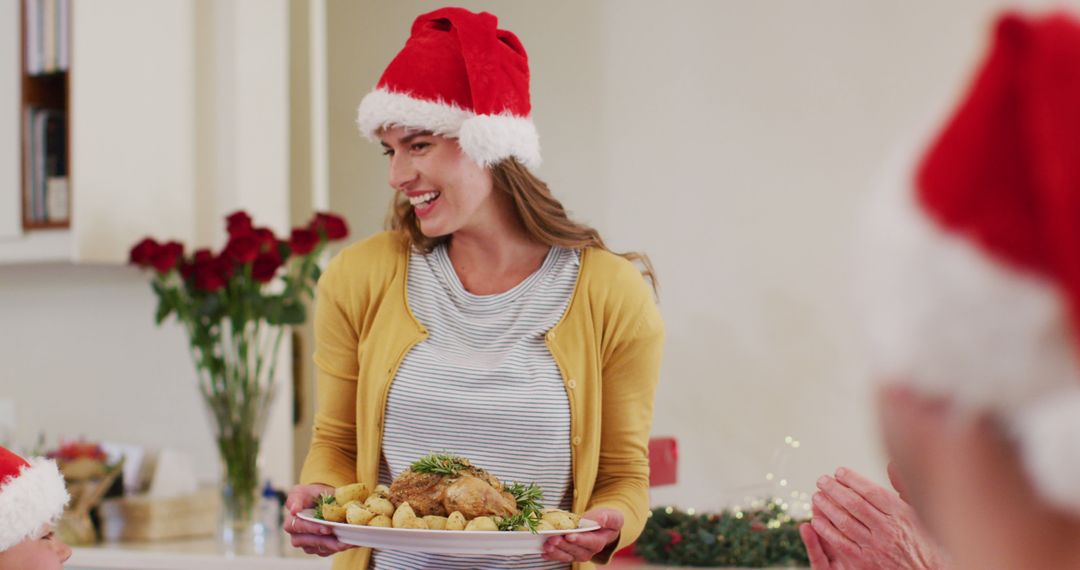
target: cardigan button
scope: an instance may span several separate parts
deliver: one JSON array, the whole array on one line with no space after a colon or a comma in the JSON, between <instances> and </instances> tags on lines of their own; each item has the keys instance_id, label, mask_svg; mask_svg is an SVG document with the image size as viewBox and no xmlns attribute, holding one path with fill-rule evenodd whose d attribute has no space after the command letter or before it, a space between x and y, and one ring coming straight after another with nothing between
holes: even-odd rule
<instances>
[{"instance_id":1,"label":"cardigan button","mask_svg":"<svg viewBox=\"0 0 1080 570\"><path fill-rule=\"evenodd\" d=\"M554 331L550 331L552 332L547 333L547 338L549 341L553 341L555 339L556 335Z\"/></svg>"},{"instance_id":2,"label":"cardigan button","mask_svg":"<svg viewBox=\"0 0 1080 570\"><path fill-rule=\"evenodd\" d=\"M577 446L581 444L582 440L580 436L574 436L572 439L572 445Z\"/></svg>"},{"instance_id":3,"label":"cardigan button","mask_svg":"<svg viewBox=\"0 0 1080 570\"><path fill-rule=\"evenodd\" d=\"M570 389L575 389L577 385L577 383L575 379L570 379L567 384Z\"/></svg>"}]
</instances>

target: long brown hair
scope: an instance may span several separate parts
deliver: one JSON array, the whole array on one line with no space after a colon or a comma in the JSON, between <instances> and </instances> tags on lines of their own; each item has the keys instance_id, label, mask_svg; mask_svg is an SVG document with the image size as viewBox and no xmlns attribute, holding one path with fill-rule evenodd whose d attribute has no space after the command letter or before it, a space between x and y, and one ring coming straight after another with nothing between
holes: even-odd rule
<instances>
[{"instance_id":1,"label":"long brown hair","mask_svg":"<svg viewBox=\"0 0 1080 570\"><path fill-rule=\"evenodd\" d=\"M547 185L514 158L508 158L497 163L490 168L494 190L508 194L512 198L517 216L531 238L542 244L575 249L594 247L610 252L596 229L571 220L563 206L552 194ZM422 233L414 210L404 196L395 192L387 225L392 229L402 231L408 238L410 245L425 253L429 253L439 244L448 240L450 236L428 237ZM658 282L649 257L641 252L615 253L640 266L643 277L648 279L655 293L658 293Z\"/></svg>"}]
</instances>

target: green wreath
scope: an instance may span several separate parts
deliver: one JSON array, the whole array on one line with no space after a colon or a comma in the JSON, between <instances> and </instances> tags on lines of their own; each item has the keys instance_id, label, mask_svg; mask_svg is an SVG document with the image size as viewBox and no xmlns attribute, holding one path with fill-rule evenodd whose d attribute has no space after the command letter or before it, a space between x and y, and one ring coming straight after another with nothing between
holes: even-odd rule
<instances>
[{"instance_id":1,"label":"green wreath","mask_svg":"<svg viewBox=\"0 0 1080 570\"><path fill-rule=\"evenodd\" d=\"M653 509L642 534L635 544L635 552L647 562L670 565L708 567L756 567L784 566L795 567L810 565L797 527L805 520L796 520L786 513L780 500L772 500L760 508L749 510L728 510L718 514L694 514L669 507Z\"/></svg>"}]
</instances>

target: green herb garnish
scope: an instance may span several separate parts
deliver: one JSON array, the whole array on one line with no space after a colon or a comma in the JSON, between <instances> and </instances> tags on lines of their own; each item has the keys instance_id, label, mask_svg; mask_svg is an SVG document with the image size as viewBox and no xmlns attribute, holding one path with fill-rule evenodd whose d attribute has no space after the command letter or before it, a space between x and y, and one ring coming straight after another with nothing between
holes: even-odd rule
<instances>
[{"instance_id":1,"label":"green herb garnish","mask_svg":"<svg viewBox=\"0 0 1080 570\"><path fill-rule=\"evenodd\" d=\"M334 504L336 501L335 496L331 494L324 494L316 499L314 511L314 517L321 520L326 520L322 511L324 505L329 504Z\"/></svg>"},{"instance_id":2,"label":"green herb garnish","mask_svg":"<svg viewBox=\"0 0 1080 570\"><path fill-rule=\"evenodd\" d=\"M430 454L416 461L410 466L411 470L417 473L442 475L455 476L462 471L472 467L467 458L446 453L439 454Z\"/></svg>"},{"instance_id":3,"label":"green herb garnish","mask_svg":"<svg viewBox=\"0 0 1080 570\"><path fill-rule=\"evenodd\" d=\"M542 517L542 503L543 493L540 487L532 483L526 484L516 482L506 486L506 490L515 498L518 511L514 516L500 519L497 523L499 530L512 530L523 527L536 535L537 531L537 526Z\"/></svg>"}]
</instances>

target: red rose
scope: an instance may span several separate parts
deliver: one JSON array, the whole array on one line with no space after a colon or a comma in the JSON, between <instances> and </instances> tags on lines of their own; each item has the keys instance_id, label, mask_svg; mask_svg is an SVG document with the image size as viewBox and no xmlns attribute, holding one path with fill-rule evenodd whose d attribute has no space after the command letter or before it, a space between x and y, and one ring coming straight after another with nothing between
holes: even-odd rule
<instances>
[{"instance_id":1,"label":"red rose","mask_svg":"<svg viewBox=\"0 0 1080 570\"><path fill-rule=\"evenodd\" d=\"M233 236L229 241L223 253L224 256L240 264L252 263L259 253L259 243L253 234Z\"/></svg>"},{"instance_id":2,"label":"red rose","mask_svg":"<svg viewBox=\"0 0 1080 570\"><path fill-rule=\"evenodd\" d=\"M269 251L258 255L253 264L252 271L252 277L257 281L261 283L266 283L273 279L278 269L282 264L281 256L275 251Z\"/></svg>"},{"instance_id":3,"label":"red rose","mask_svg":"<svg viewBox=\"0 0 1080 570\"><path fill-rule=\"evenodd\" d=\"M342 218L332 214L322 213L317 213L308 228L324 236L329 240L337 240L345 238L348 234L348 230L346 222Z\"/></svg>"},{"instance_id":4,"label":"red rose","mask_svg":"<svg viewBox=\"0 0 1080 570\"><path fill-rule=\"evenodd\" d=\"M161 247L154 239L147 237L134 246L130 251L129 258L129 262L140 267L150 267L153 254Z\"/></svg>"},{"instance_id":5,"label":"red rose","mask_svg":"<svg viewBox=\"0 0 1080 570\"><path fill-rule=\"evenodd\" d=\"M204 265L208 264L213 261L213 255L209 249L202 248L195 251L190 262L181 263L179 270L184 279L190 279L194 274L198 267Z\"/></svg>"},{"instance_id":6,"label":"red rose","mask_svg":"<svg viewBox=\"0 0 1080 570\"><path fill-rule=\"evenodd\" d=\"M755 522L751 524L750 529L753 532L761 532L765 531L767 527L763 524L759 522Z\"/></svg>"},{"instance_id":7,"label":"red rose","mask_svg":"<svg viewBox=\"0 0 1080 570\"><path fill-rule=\"evenodd\" d=\"M151 263L158 272L164 274L172 270L183 256L183 245L178 242L169 242L158 248L152 256Z\"/></svg>"},{"instance_id":8,"label":"red rose","mask_svg":"<svg viewBox=\"0 0 1080 570\"><path fill-rule=\"evenodd\" d=\"M297 228L292 230L291 236L289 244L293 252L297 255L305 255L311 252L318 244L320 239L318 233L309 229Z\"/></svg>"},{"instance_id":9,"label":"red rose","mask_svg":"<svg viewBox=\"0 0 1080 570\"><path fill-rule=\"evenodd\" d=\"M276 247L277 239L272 231L267 228L258 228L251 230L254 236L259 245L259 252L267 251Z\"/></svg>"},{"instance_id":10,"label":"red rose","mask_svg":"<svg viewBox=\"0 0 1080 570\"><path fill-rule=\"evenodd\" d=\"M252 220L245 211L238 211L226 217L228 234L232 237L246 234L252 232Z\"/></svg>"},{"instance_id":11,"label":"red rose","mask_svg":"<svg viewBox=\"0 0 1080 570\"><path fill-rule=\"evenodd\" d=\"M222 255L215 258L211 261L211 265L221 278L227 281L233 276L235 267L231 260Z\"/></svg>"},{"instance_id":12,"label":"red rose","mask_svg":"<svg viewBox=\"0 0 1080 570\"><path fill-rule=\"evenodd\" d=\"M194 268L195 288L209 292L215 292L225 287L232 276L234 271L234 264L224 253L220 256L214 257L201 256L201 260L196 263Z\"/></svg>"},{"instance_id":13,"label":"red rose","mask_svg":"<svg viewBox=\"0 0 1080 570\"><path fill-rule=\"evenodd\" d=\"M212 263L210 264L200 265L194 268L195 284L195 288L208 292L215 292L223 288L226 283L226 279L221 276Z\"/></svg>"}]
</instances>

